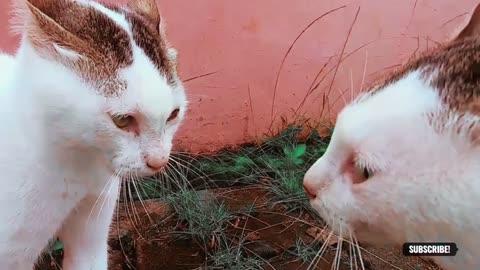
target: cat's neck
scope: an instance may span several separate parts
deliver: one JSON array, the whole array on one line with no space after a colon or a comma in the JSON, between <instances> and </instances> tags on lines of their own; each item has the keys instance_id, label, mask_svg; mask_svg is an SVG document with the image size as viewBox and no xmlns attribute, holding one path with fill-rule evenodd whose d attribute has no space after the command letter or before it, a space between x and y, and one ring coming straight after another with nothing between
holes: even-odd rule
<instances>
[{"instance_id":1,"label":"cat's neck","mask_svg":"<svg viewBox=\"0 0 480 270\"><path fill-rule=\"evenodd\" d=\"M77 128L85 123L75 123L74 114L82 110L82 106L95 106L95 104L86 102L91 94L83 89L72 89L77 83L78 78L72 77L71 73L67 72L66 68L47 60L37 54L29 42L24 39L15 55L7 60L0 63L6 65L14 64L14 67L0 67L0 70L5 69L11 70L10 77L2 76L3 85L5 96L2 100L13 120L8 122L10 133L22 133L23 140L33 148L32 154L38 155L39 162L44 162L46 166L61 166L65 168L69 167L74 171L88 169L84 167L94 165L91 160L98 160L100 167L107 167L100 165L103 161L100 150L96 149L88 149L82 148L82 140L95 135L82 132L83 128Z\"/></svg>"}]
</instances>

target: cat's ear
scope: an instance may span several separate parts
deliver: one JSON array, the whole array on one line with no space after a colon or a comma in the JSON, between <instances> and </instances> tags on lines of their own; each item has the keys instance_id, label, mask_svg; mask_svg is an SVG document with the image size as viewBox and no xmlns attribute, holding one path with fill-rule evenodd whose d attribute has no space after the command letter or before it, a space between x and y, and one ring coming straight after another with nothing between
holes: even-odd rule
<instances>
[{"instance_id":1,"label":"cat's ear","mask_svg":"<svg viewBox=\"0 0 480 270\"><path fill-rule=\"evenodd\" d=\"M167 55L169 60L173 62L176 62L178 53L176 49L172 47L170 47L169 49L168 47Z\"/></svg>"},{"instance_id":2,"label":"cat's ear","mask_svg":"<svg viewBox=\"0 0 480 270\"><path fill-rule=\"evenodd\" d=\"M166 25L165 20L162 19L158 9L157 0L127 0L127 7L132 11L147 19L149 21L156 27L159 32L161 36L166 36ZM177 51L173 48L169 48L167 55L170 61L175 62L177 57Z\"/></svg>"},{"instance_id":3,"label":"cat's ear","mask_svg":"<svg viewBox=\"0 0 480 270\"><path fill-rule=\"evenodd\" d=\"M128 0L127 3L127 7L131 10L142 16L147 19L158 28L160 27L161 19L161 18L156 1L157 0Z\"/></svg>"},{"instance_id":4,"label":"cat's ear","mask_svg":"<svg viewBox=\"0 0 480 270\"><path fill-rule=\"evenodd\" d=\"M87 46L85 42L67 30L63 25L65 17L67 11L72 11L71 7L76 4L69 0L15 0L14 5L14 22L13 26L15 30L21 34L26 34L34 46L41 49L48 49L53 50L68 57L76 55L74 48L81 48Z\"/></svg>"},{"instance_id":5,"label":"cat's ear","mask_svg":"<svg viewBox=\"0 0 480 270\"><path fill-rule=\"evenodd\" d=\"M455 40L459 40L470 37L475 36L480 36L480 2L475 8L472 13L467 24L454 39Z\"/></svg>"}]
</instances>

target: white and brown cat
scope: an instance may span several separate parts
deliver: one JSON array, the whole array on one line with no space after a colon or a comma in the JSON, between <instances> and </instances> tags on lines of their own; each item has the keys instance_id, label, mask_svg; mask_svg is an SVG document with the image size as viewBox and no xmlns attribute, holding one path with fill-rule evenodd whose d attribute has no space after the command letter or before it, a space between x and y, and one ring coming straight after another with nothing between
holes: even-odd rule
<instances>
[{"instance_id":1,"label":"white and brown cat","mask_svg":"<svg viewBox=\"0 0 480 270\"><path fill-rule=\"evenodd\" d=\"M0 133L0 264L2 269L17 270L30 270L51 237L57 234L65 244L63 270L107 270L107 239L121 181L131 175L144 176L156 174L168 163L173 137L184 115L187 104L183 86L176 72L176 52L167 42L155 0L129 0L126 6L107 5L85 0L17 0L15 28L22 34L21 43L15 56L0 55L0 113L3 117Z\"/></svg>"},{"instance_id":2,"label":"white and brown cat","mask_svg":"<svg viewBox=\"0 0 480 270\"><path fill-rule=\"evenodd\" d=\"M312 205L336 232L345 238L357 237L360 242L376 245L401 245L406 242L455 242L458 248L456 256L431 257L444 270L480 270L480 147L480 4L475 10L465 28L452 40L413 58L400 68L375 84L368 93L362 95L340 113L330 144L325 154L305 174L304 185Z\"/></svg>"}]
</instances>

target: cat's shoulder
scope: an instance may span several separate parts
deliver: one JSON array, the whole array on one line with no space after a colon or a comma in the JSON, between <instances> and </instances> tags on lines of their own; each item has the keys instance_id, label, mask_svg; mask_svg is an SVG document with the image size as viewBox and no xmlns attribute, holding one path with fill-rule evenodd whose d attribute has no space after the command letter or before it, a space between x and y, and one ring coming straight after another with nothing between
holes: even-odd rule
<instances>
[{"instance_id":1,"label":"cat's shoulder","mask_svg":"<svg viewBox=\"0 0 480 270\"><path fill-rule=\"evenodd\" d=\"M14 56L4 53L0 52L0 90L4 90L9 84L11 78L12 78L14 74L14 70L15 60Z\"/></svg>"},{"instance_id":2,"label":"cat's shoulder","mask_svg":"<svg viewBox=\"0 0 480 270\"><path fill-rule=\"evenodd\" d=\"M0 51L0 70L6 69L7 70L11 70L11 65L15 63L15 59L14 56L6 53L4 53ZM10 64L10 68L8 68L9 66Z\"/></svg>"}]
</instances>

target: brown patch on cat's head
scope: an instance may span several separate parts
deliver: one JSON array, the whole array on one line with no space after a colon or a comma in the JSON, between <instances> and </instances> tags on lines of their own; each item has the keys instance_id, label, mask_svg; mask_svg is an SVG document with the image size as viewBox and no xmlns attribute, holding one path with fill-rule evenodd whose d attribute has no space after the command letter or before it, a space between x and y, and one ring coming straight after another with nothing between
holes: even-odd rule
<instances>
[{"instance_id":1,"label":"brown patch on cat's head","mask_svg":"<svg viewBox=\"0 0 480 270\"><path fill-rule=\"evenodd\" d=\"M71 68L80 75L82 79L94 85L104 96L119 95L126 88L126 83L120 80L117 75L119 70L133 64L132 37L123 28L105 14L86 4L70 0L26 0L25 6L17 7L17 12L20 16L21 30L28 38L38 52L45 57L56 60ZM164 73L170 82L174 82L176 74L175 67L175 60L168 56L168 48L165 36L159 30L160 17L154 0L129 0L126 7L104 4L105 7L113 11L124 15L130 25L134 41L154 63L160 72Z\"/></svg>"},{"instance_id":2,"label":"brown patch on cat's head","mask_svg":"<svg viewBox=\"0 0 480 270\"><path fill-rule=\"evenodd\" d=\"M165 25L161 18L156 2L156 0L128 0L126 8L120 8L117 6L111 5L107 5L107 7L124 15L129 23L131 28L135 44L140 47L156 67L167 79L169 84L173 85L177 83L176 56L173 49L169 46L165 29Z\"/></svg>"},{"instance_id":3,"label":"brown patch on cat's head","mask_svg":"<svg viewBox=\"0 0 480 270\"><path fill-rule=\"evenodd\" d=\"M160 14L159 14L157 5L156 0L129 0L127 3L127 7L132 11L148 20L151 24L157 28L157 33L159 30L161 19Z\"/></svg>"},{"instance_id":4,"label":"brown patch on cat's head","mask_svg":"<svg viewBox=\"0 0 480 270\"><path fill-rule=\"evenodd\" d=\"M68 0L27 0L26 5L28 17L24 17L24 31L36 50L45 57L52 58L72 68L85 80L95 85L103 94L108 95L118 94L125 87L124 83L116 79L117 70L129 66L133 61L132 50L128 33L107 16L92 7ZM71 56L65 55L65 51L70 51Z\"/></svg>"},{"instance_id":5,"label":"brown patch on cat's head","mask_svg":"<svg viewBox=\"0 0 480 270\"><path fill-rule=\"evenodd\" d=\"M168 50L168 45L165 40L158 33L153 24L149 24L143 17L133 14L127 14L127 18L132 27L133 37L136 44L141 48L154 64L160 72L164 74L170 84L175 84L176 68L176 62L174 57L170 57Z\"/></svg>"},{"instance_id":6,"label":"brown patch on cat's head","mask_svg":"<svg viewBox=\"0 0 480 270\"><path fill-rule=\"evenodd\" d=\"M424 79L430 83L433 87L439 91L440 95L447 106L452 110L462 113L469 112L480 116L480 5L477 5L468 23L456 37L450 41L435 48L414 56L405 64L373 83L369 90L374 93L403 78L409 73L413 71L420 71Z\"/></svg>"}]
</instances>

